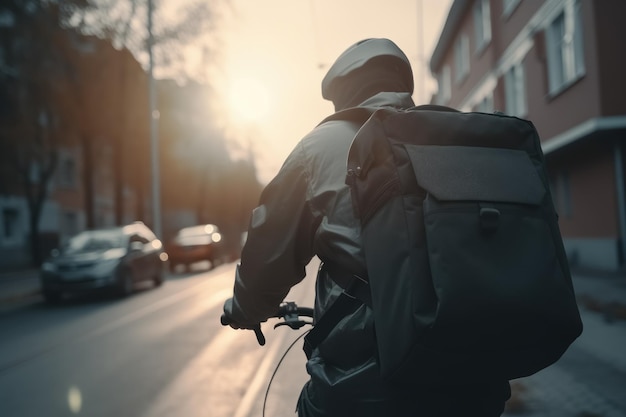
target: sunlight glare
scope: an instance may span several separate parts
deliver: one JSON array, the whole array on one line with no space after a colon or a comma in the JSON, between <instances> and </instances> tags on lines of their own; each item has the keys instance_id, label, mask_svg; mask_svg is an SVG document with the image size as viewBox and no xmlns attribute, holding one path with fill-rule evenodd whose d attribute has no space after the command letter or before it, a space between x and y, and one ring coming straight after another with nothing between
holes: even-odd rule
<instances>
[{"instance_id":1,"label":"sunlight glare","mask_svg":"<svg viewBox=\"0 0 626 417\"><path fill-rule=\"evenodd\" d=\"M270 97L268 89L261 81L251 78L240 78L234 80L230 86L228 94L228 104L231 116L236 123L261 123L267 116L269 112Z\"/></svg>"}]
</instances>

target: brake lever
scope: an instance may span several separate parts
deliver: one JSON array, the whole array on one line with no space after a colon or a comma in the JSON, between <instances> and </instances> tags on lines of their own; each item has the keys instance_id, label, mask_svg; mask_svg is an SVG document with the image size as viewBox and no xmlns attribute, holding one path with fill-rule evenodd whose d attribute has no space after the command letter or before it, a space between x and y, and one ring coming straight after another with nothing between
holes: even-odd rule
<instances>
[{"instance_id":1,"label":"brake lever","mask_svg":"<svg viewBox=\"0 0 626 417\"><path fill-rule=\"evenodd\" d=\"M285 321L280 322L274 325L274 329L275 329L280 326L288 326L292 329L296 330L299 329L305 325L308 324L312 325L314 323L302 320L289 318L285 317Z\"/></svg>"},{"instance_id":2,"label":"brake lever","mask_svg":"<svg viewBox=\"0 0 626 417\"><path fill-rule=\"evenodd\" d=\"M259 324L257 328L256 326L253 330L254 330L257 341L260 346L264 346L266 342L266 340L263 333L262 332L261 327Z\"/></svg>"}]
</instances>

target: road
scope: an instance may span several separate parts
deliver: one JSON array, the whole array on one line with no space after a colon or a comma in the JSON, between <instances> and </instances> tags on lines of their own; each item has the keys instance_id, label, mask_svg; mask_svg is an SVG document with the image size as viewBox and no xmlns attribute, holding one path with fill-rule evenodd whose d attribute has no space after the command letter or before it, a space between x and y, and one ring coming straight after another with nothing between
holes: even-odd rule
<instances>
[{"instance_id":1,"label":"road","mask_svg":"<svg viewBox=\"0 0 626 417\"><path fill-rule=\"evenodd\" d=\"M235 264L225 264L212 270L172 276L159 289L143 288L129 298L88 297L69 301L59 307L50 307L40 301L12 305L0 311L0 417L80 416L155 417L261 417L265 391L272 374L286 349L303 331L293 331L283 327L273 330L274 320L263 325L267 345L259 348L253 333L222 327L219 322L223 301L231 295ZM584 333L556 364L530 377L513 381L514 394L503 417L626 417L626 320L606 321L603 315L583 308ZM295 406L300 389L306 378L301 339L286 356L273 381L267 399L266 416L295 416ZM314 295L313 284L317 266L314 261L308 269L309 277L286 297L303 305L312 305ZM612 291L621 300L626 298L624 290L616 285Z\"/></svg>"},{"instance_id":2,"label":"road","mask_svg":"<svg viewBox=\"0 0 626 417\"><path fill-rule=\"evenodd\" d=\"M160 289L144 288L128 298L88 297L72 300L54 307L36 303L2 312L0 318L0 417L77 416L184 417L188 416L233 417L260 416L265 389L281 355L302 330L295 332L283 327L272 331L273 321L263 325L268 345L259 347L252 331L236 331L221 326L219 320L224 300L231 295L235 264L226 264L211 270L170 277ZM305 358L300 343L290 351L276 376L267 401L267 415L293 415L299 389L306 378L304 367ZM288 298L303 305L313 305L313 279L317 266L313 263L308 272L313 275L292 290Z\"/></svg>"}]
</instances>

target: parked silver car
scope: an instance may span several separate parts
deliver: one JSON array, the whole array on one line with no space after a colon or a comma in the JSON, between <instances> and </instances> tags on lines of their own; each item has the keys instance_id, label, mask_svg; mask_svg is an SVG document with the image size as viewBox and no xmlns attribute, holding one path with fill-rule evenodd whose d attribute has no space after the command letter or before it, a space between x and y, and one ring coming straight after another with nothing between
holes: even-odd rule
<instances>
[{"instance_id":1,"label":"parked silver car","mask_svg":"<svg viewBox=\"0 0 626 417\"><path fill-rule=\"evenodd\" d=\"M140 221L126 226L106 229L86 231L72 237L64 247L54 253L41 267L41 281L43 297L49 302L54 303L62 300L64 294L89 292L96 290L111 289L121 296L132 294L136 282L149 280L154 282L155 286L160 286L163 281L163 269L167 256L160 241L148 227Z\"/></svg>"}]
</instances>

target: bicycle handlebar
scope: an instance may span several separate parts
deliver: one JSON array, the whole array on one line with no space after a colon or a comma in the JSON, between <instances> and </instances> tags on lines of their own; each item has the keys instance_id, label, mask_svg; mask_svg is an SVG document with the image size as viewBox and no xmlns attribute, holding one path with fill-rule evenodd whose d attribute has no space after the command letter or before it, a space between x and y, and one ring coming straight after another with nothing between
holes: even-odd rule
<instances>
[{"instance_id":1,"label":"bicycle handlebar","mask_svg":"<svg viewBox=\"0 0 626 417\"><path fill-rule=\"evenodd\" d=\"M295 330L300 328L308 324L313 326L315 321L309 321L303 320L299 317L303 317L314 318L314 312L313 308L307 307L300 307L294 302L285 302L280 305L278 311L270 318L279 318L283 320L274 325L274 329L280 326L286 325ZM259 345L263 346L265 343L265 338L261 330L260 324L259 324L253 328ZM227 326L231 324L231 320L223 313L220 318L220 321L223 326Z\"/></svg>"}]
</instances>

